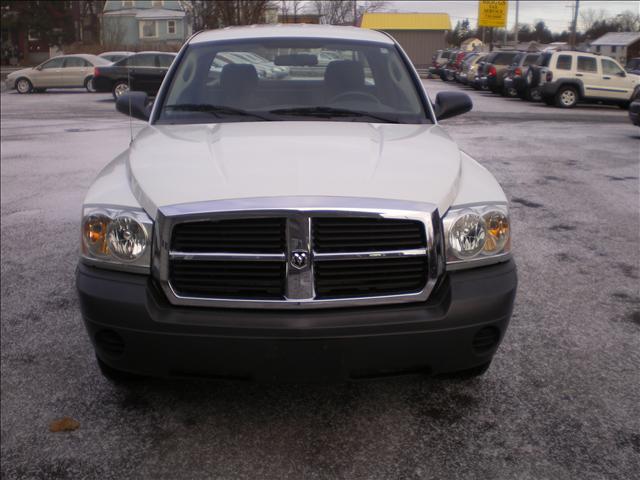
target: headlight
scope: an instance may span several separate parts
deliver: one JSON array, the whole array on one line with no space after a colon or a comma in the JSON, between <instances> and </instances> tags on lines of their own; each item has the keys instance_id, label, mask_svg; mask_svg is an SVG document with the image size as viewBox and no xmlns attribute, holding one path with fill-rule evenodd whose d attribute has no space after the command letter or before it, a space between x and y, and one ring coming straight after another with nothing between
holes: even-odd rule
<instances>
[{"instance_id":1,"label":"headlight","mask_svg":"<svg viewBox=\"0 0 640 480\"><path fill-rule=\"evenodd\" d=\"M82 223L82 259L92 265L141 273L148 273L150 267L152 230L153 230L153 223L143 210L120 210L112 208L85 207Z\"/></svg>"},{"instance_id":2,"label":"headlight","mask_svg":"<svg viewBox=\"0 0 640 480\"><path fill-rule=\"evenodd\" d=\"M484 205L463 206L451 208L444 217L443 222L446 243L447 269L453 269L468 268L503 261L510 257L510 227L507 206L503 204L488 204Z\"/></svg>"},{"instance_id":3,"label":"headlight","mask_svg":"<svg viewBox=\"0 0 640 480\"><path fill-rule=\"evenodd\" d=\"M136 259L143 255L147 247L148 242L147 238L147 234L144 228L135 218L124 215L116 218L110 224L107 236L108 244L109 249L114 256L122 260L131 261Z\"/></svg>"}]
</instances>

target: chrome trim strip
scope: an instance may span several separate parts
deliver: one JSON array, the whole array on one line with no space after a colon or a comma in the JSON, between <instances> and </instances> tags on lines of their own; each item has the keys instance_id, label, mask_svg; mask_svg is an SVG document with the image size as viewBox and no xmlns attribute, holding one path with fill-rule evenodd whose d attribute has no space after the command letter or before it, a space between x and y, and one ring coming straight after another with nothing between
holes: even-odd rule
<instances>
[{"instance_id":1,"label":"chrome trim strip","mask_svg":"<svg viewBox=\"0 0 640 480\"><path fill-rule=\"evenodd\" d=\"M293 196L221 200L166 206L158 210L155 225L156 230L152 262L152 272L172 304L188 306L203 306L229 308L295 309L308 309L405 303L426 301L445 268L444 255L444 241L439 213L435 205L408 201L347 197L319 197ZM180 296L169 282L170 239L173 226L178 223L219 220L227 218L256 218L278 217L287 219L287 286L285 298L276 300L259 300ZM367 252L353 252L371 258L381 254L401 255L423 255L428 264L427 281L421 292L377 296L321 299L315 298L313 270L313 261L332 258L328 255L314 254L311 249L311 223L315 216L392 218L416 220L423 223L428 248L405 251ZM309 251L311 263L303 269L294 269L289 262L293 250Z\"/></svg>"},{"instance_id":2,"label":"chrome trim strip","mask_svg":"<svg viewBox=\"0 0 640 480\"><path fill-rule=\"evenodd\" d=\"M278 254L242 253L212 253L192 252L170 251L169 254L170 259L201 261L275 261L283 261L287 258L284 253Z\"/></svg>"},{"instance_id":3,"label":"chrome trim strip","mask_svg":"<svg viewBox=\"0 0 640 480\"><path fill-rule=\"evenodd\" d=\"M287 301L297 301L315 298L313 259L311 257L311 220L309 216L305 214L297 214L287 219L286 231L287 245L286 284L286 290L285 297ZM306 265L302 268L297 268L293 266L291 260L294 252L302 252L306 253L308 259Z\"/></svg>"},{"instance_id":4,"label":"chrome trim strip","mask_svg":"<svg viewBox=\"0 0 640 480\"><path fill-rule=\"evenodd\" d=\"M411 256L426 256L428 253L428 249L411 249L409 250L400 250L378 251L356 252L326 253L319 253L313 252L313 257L315 261L340 260L368 259L379 258L397 258Z\"/></svg>"},{"instance_id":5,"label":"chrome trim strip","mask_svg":"<svg viewBox=\"0 0 640 480\"><path fill-rule=\"evenodd\" d=\"M446 267L447 271L454 271L490 265L507 261L512 258L512 252L503 252L505 253L474 258L469 260L451 261L447 262Z\"/></svg>"}]
</instances>

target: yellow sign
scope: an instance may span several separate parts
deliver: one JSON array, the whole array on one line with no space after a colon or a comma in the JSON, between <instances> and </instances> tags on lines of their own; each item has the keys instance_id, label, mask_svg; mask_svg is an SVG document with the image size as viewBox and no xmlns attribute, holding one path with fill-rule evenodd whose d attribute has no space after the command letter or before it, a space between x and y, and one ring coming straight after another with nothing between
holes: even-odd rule
<instances>
[{"instance_id":1,"label":"yellow sign","mask_svg":"<svg viewBox=\"0 0 640 480\"><path fill-rule=\"evenodd\" d=\"M478 25L480 27L506 27L508 7L507 0L479 0Z\"/></svg>"}]
</instances>

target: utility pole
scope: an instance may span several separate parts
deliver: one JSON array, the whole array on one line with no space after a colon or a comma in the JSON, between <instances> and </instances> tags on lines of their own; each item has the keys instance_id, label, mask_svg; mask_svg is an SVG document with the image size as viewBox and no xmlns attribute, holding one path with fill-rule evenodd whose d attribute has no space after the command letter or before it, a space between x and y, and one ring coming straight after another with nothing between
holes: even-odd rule
<instances>
[{"instance_id":1,"label":"utility pole","mask_svg":"<svg viewBox=\"0 0 640 480\"><path fill-rule=\"evenodd\" d=\"M358 2L355 0L353 2L353 17L354 17L353 21L353 25L356 26L357 26L358 22L357 7Z\"/></svg>"},{"instance_id":2,"label":"utility pole","mask_svg":"<svg viewBox=\"0 0 640 480\"><path fill-rule=\"evenodd\" d=\"M572 50L575 50L576 46L576 34L577 22L579 6L579 0L576 0L575 4L574 13L572 21L571 33L570 46Z\"/></svg>"},{"instance_id":3,"label":"utility pole","mask_svg":"<svg viewBox=\"0 0 640 480\"><path fill-rule=\"evenodd\" d=\"M516 0L516 4L515 23L515 43L517 47L518 42L519 24L518 26L519 16L519 0Z\"/></svg>"}]
</instances>

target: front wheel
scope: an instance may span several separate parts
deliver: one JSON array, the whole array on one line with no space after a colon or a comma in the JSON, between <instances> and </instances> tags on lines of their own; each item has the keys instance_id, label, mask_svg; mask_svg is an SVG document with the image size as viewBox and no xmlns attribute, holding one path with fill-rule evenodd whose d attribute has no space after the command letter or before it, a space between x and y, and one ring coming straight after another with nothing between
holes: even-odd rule
<instances>
[{"instance_id":1,"label":"front wheel","mask_svg":"<svg viewBox=\"0 0 640 480\"><path fill-rule=\"evenodd\" d=\"M518 96L518 91L514 88L513 87L509 88L505 87L502 92L502 95L509 98L514 98Z\"/></svg>"},{"instance_id":2,"label":"front wheel","mask_svg":"<svg viewBox=\"0 0 640 480\"><path fill-rule=\"evenodd\" d=\"M129 86L127 82L125 81L119 81L114 85L112 93L115 100L117 100L120 96L129 91Z\"/></svg>"},{"instance_id":3,"label":"front wheel","mask_svg":"<svg viewBox=\"0 0 640 480\"><path fill-rule=\"evenodd\" d=\"M557 107L564 108L573 108L577 104L578 100L578 94L577 90L573 87L569 86L560 87L555 96L555 103Z\"/></svg>"},{"instance_id":4,"label":"front wheel","mask_svg":"<svg viewBox=\"0 0 640 480\"><path fill-rule=\"evenodd\" d=\"M24 94L32 92L33 88L33 87L32 83L27 79L25 78L21 78L16 81L16 89L18 93L23 94Z\"/></svg>"},{"instance_id":5,"label":"front wheel","mask_svg":"<svg viewBox=\"0 0 640 480\"><path fill-rule=\"evenodd\" d=\"M95 93L96 91L93 81L93 77L90 77L86 79L85 83L85 87L88 93Z\"/></svg>"},{"instance_id":6,"label":"front wheel","mask_svg":"<svg viewBox=\"0 0 640 480\"><path fill-rule=\"evenodd\" d=\"M532 88L534 89L529 89L527 93L530 101L537 102L541 101L542 99L540 90L537 88Z\"/></svg>"}]
</instances>

